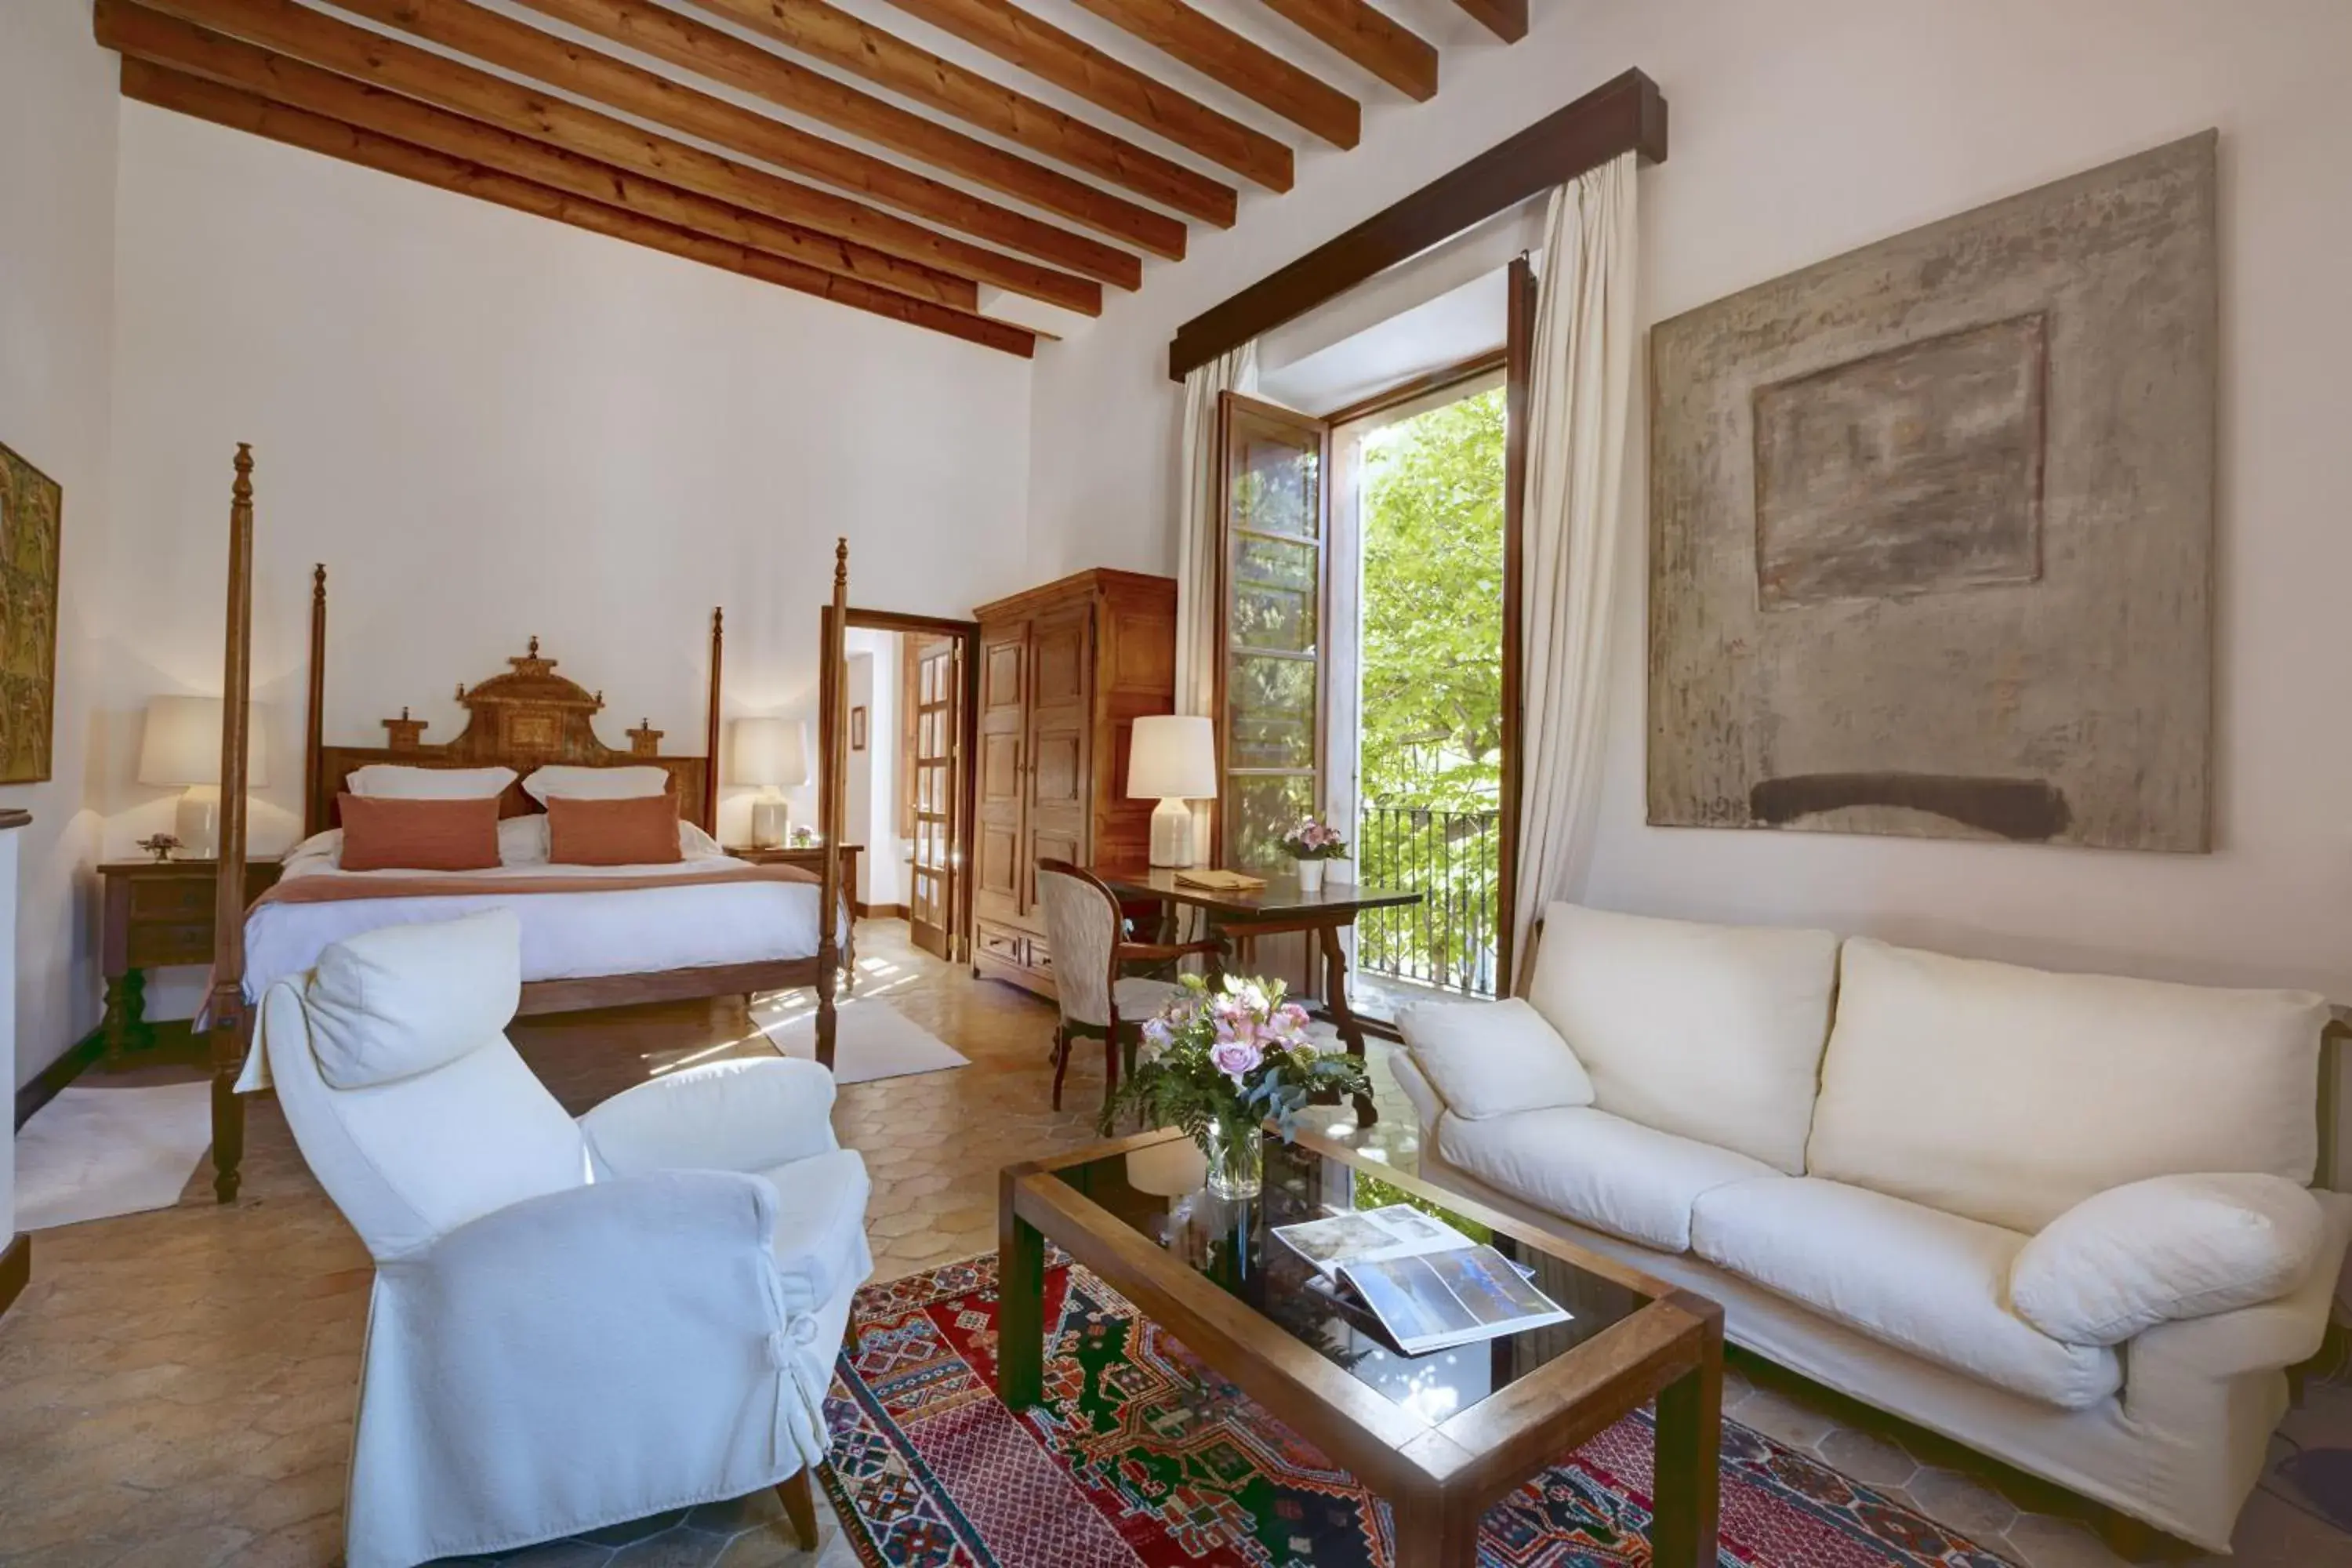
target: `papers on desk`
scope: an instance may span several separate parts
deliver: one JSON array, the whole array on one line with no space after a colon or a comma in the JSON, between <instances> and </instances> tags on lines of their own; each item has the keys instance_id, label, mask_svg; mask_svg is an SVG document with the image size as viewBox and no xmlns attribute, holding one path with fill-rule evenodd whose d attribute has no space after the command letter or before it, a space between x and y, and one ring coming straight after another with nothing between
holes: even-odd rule
<instances>
[{"instance_id":1,"label":"papers on desk","mask_svg":"<svg viewBox=\"0 0 2352 1568\"><path fill-rule=\"evenodd\" d=\"M1173 879L1178 886L1213 891L1232 892L1261 890L1267 885L1264 879L1231 870L1197 868L1179 871Z\"/></svg>"},{"instance_id":2,"label":"papers on desk","mask_svg":"<svg viewBox=\"0 0 2352 1568\"><path fill-rule=\"evenodd\" d=\"M1454 1227L1406 1205L1398 1205L1274 1228L1274 1235L1317 1268L1321 1288L1345 1293L1371 1312L1404 1353L1413 1355L1569 1321L1570 1314L1536 1289L1518 1268L1492 1247L1474 1243Z\"/></svg>"}]
</instances>

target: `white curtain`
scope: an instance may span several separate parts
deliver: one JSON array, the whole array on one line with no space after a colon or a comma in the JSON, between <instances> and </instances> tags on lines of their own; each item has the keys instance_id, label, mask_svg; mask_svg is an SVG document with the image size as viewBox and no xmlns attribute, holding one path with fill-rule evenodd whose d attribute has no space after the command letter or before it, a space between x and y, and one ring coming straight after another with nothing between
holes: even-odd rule
<instances>
[{"instance_id":1,"label":"white curtain","mask_svg":"<svg viewBox=\"0 0 2352 1568\"><path fill-rule=\"evenodd\" d=\"M1549 200L1534 330L1523 563L1521 791L1513 949L1520 990L1531 967L1530 928L1546 903L1570 896L1585 866L1600 780L1625 447L1633 393L1637 239L1635 154L1628 153L1560 187Z\"/></svg>"},{"instance_id":2,"label":"white curtain","mask_svg":"<svg viewBox=\"0 0 2352 1568\"><path fill-rule=\"evenodd\" d=\"M1185 378L1180 493L1177 634L1175 654L1175 710L1181 714L1213 717L1221 649L1218 646L1218 585L1221 563L1223 485L1217 466L1219 399L1224 390L1254 395L1257 387L1257 346L1254 340L1190 372ZM1211 801L1192 802L1196 852L1205 859L1210 856Z\"/></svg>"},{"instance_id":3,"label":"white curtain","mask_svg":"<svg viewBox=\"0 0 2352 1568\"><path fill-rule=\"evenodd\" d=\"M1213 716L1220 648L1216 647L1218 612L1216 600L1222 536L1223 482L1216 469L1219 398L1224 390L1254 395L1257 385L1257 348L1254 341L1191 371L1185 378L1179 522L1179 600L1175 661L1176 710L1182 714Z\"/></svg>"}]
</instances>

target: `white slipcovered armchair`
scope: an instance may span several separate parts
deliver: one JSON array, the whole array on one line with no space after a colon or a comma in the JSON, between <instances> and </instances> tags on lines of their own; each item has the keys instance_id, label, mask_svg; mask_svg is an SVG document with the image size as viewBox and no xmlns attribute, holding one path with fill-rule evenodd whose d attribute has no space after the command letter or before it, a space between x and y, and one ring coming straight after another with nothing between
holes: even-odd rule
<instances>
[{"instance_id":1,"label":"white slipcovered armchair","mask_svg":"<svg viewBox=\"0 0 2352 1568\"><path fill-rule=\"evenodd\" d=\"M310 975L274 985L263 999L242 1089L274 1086L307 1163L376 1259L346 1519L349 1568L404 1568L438 1557L499 1551L776 1486L805 1548L815 1544L808 1473L826 1453L822 1403L856 1289L872 1270L862 1223L870 1184L858 1154L837 1147L829 1124L833 1079L812 1063L782 1059L718 1063L631 1088L574 1121L545 1090L501 1033L519 1002L520 931L510 911L383 929L330 946Z\"/></svg>"}]
</instances>

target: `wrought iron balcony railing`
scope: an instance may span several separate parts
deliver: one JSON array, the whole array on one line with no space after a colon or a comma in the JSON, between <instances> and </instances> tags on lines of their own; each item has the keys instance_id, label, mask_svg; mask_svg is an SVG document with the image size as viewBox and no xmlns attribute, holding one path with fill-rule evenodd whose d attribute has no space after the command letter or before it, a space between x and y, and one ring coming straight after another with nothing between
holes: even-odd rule
<instances>
[{"instance_id":1,"label":"wrought iron balcony railing","mask_svg":"<svg viewBox=\"0 0 2352 1568\"><path fill-rule=\"evenodd\" d=\"M1357 966L1360 972L1482 997L1495 995L1499 839L1496 812L1447 812L1389 806L1366 806L1360 811L1354 850L1357 879L1366 885L1409 889L1423 894L1422 901L1410 907L1366 911L1357 924Z\"/></svg>"}]
</instances>

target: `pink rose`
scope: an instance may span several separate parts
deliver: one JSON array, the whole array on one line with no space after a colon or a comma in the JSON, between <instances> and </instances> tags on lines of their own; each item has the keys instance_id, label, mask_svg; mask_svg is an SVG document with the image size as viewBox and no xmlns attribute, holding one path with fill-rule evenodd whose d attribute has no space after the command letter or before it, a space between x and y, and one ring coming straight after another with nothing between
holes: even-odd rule
<instances>
[{"instance_id":1,"label":"pink rose","mask_svg":"<svg viewBox=\"0 0 2352 1568\"><path fill-rule=\"evenodd\" d=\"M1253 1038L1223 1039L1209 1051L1210 1064L1239 1085L1247 1074L1257 1067L1262 1058L1262 1047Z\"/></svg>"}]
</instances>

